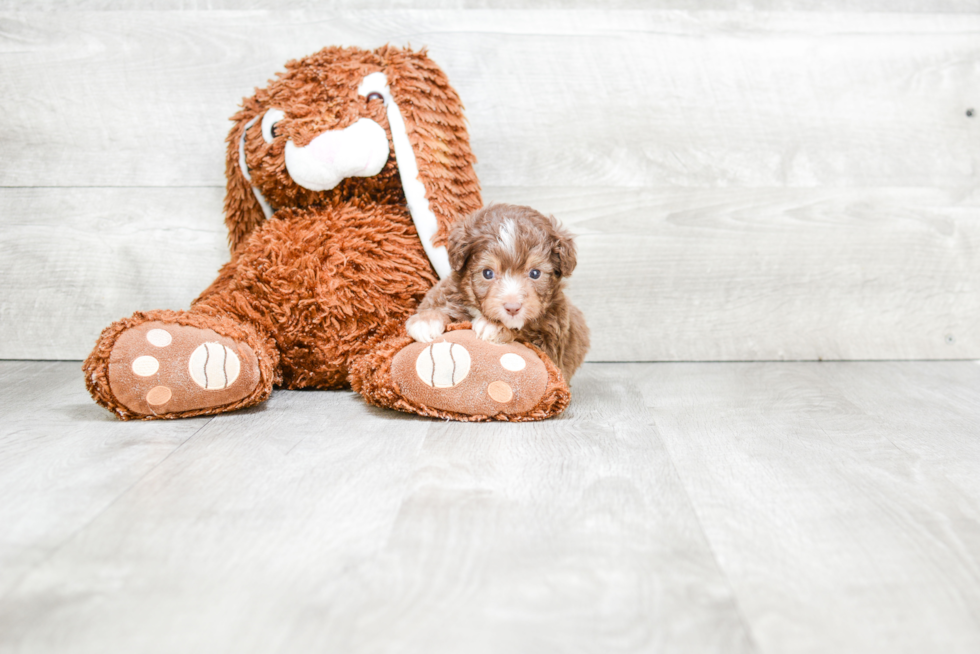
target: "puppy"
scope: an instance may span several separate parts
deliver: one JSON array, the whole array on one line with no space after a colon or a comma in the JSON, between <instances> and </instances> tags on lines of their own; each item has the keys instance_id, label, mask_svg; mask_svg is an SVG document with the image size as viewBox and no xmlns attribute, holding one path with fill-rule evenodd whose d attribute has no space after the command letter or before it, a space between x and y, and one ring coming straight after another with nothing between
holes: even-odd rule
<instances>
[{"instance_id":1,"label":"puppy","mask_svg":"<svg viewBox=\"0 0 980 654\"><path fill-rule=\"evenodd\" d=\"M450 232L447 247L452 273L429 290L415 314L406 323L407 332L417 341L430 342L443 333L448 323L470 320L478 337L491 342L504 343L519 337L541 348L561 370L567 382L582 363L589 346L589 332L582 313L566 299L563 291L564 281L576 266L576 253L572 235L555 220L527 207L494 203L456 222Z\"/></svg>"}]
</instances>

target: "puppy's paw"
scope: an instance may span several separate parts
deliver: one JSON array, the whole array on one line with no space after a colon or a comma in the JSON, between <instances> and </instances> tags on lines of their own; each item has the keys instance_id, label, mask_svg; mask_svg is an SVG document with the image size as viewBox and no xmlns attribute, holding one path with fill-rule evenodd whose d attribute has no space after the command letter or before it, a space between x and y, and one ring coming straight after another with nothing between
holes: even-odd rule
<instances>
[{"instance_id":1,"label":"puppy's paw","mask_svg":"<svg viewBox=\"0 0 980 654\"><path fill-rule=\"evenodd\" d=\"M514 340L514 332L507 328L495 323L491 322L481 315L472 321L473 330L480 339L493 343L504 344Z\"/></svg>"},{"instance_id":2,"label":"puppy's paw","mask_svg":"<svg viewBox=\"0 0 980 654\"><path fill-rule=\"evenodd\" d=\"M418 313L409 318L406 324L406 329L409 335L416 341L426 343L431 342L440 335L444 333L448 320L445 315L440 312L430 310Z\"/></svg>"}]
</instances>

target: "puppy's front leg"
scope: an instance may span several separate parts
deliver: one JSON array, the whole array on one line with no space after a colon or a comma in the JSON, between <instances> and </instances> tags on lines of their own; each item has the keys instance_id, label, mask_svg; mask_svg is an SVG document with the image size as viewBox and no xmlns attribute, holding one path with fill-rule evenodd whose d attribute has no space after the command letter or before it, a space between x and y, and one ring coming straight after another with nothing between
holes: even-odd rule
<instances>
[{"instance_id":1,"label":"puppy's front leg","mask_svg":"<svg viewBox=\"0 0 980 654\"><path fill-rule=\"evenodd\" d=\"M472 326L474 331L478 337L486 341L494 343L506 343L514 340L515 333L508 328L488 320L482 315L478 315L472 322Z\"/></svg>"},{"instance_id":2,"label":"puppy's front leg","mask_svg":"<svg viewBox=\"0 0 980 654\"><path fill-rule=\"evenodd\" d=\"M439 310L435 309L422 310L410 317L406 323L406 329L409 335L416 341L426 343L431 342L445 331L446 325L450 322L450 318L446 314Z\"/></svg>"}]
</instances>

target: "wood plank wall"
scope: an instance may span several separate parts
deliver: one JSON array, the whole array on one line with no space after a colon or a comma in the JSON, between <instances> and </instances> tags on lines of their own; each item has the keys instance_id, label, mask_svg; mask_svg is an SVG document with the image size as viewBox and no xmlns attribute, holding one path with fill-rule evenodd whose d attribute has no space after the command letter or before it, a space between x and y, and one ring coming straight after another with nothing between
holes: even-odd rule
<instances>
[{"instance_id":1,"label":"wood plank wall","mask_svg":"<svg viewBox=\"0 0 980 654\"><path fill-rule=\"evenodd\" d=\"M501 3L449 2L354 3L292 3L286 12L270 1L22 1L0 0L0 358L77 359L86 356L102 326L137 309L186 307L227 257L222 219L223 141L238 102L292 59L331 44L428 46L464 99L486 200L524 203L558 216L579 235L580 265L569 286L593 328L593 361L980 358L980 2L708 1L692 11L679 1L595 3L542 1Z\"/></svg>"}]
</instances>

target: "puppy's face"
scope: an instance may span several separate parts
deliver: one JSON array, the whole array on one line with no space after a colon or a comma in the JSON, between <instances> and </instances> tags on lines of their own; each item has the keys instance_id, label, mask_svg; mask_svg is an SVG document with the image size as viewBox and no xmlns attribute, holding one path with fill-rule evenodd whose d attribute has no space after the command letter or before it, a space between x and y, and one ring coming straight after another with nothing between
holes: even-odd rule
<instances>
[{"instance_id":1,"label":"puppy's face","mask_svg":"<svg viewBox=\"0 0 980 654\"><path fill-rule=\"evenodd\" d=\"M460 287L469 307L478 309L484 317L518 331L547 312L552 301L561 290L563 278L570 274L575 265L575 251L571 234L562 229L554 219L546 217L530 208L507 205L491 205L458 222L450 235L449 252L451 265L460 275Z\"/></svg>"}]
</instances>

